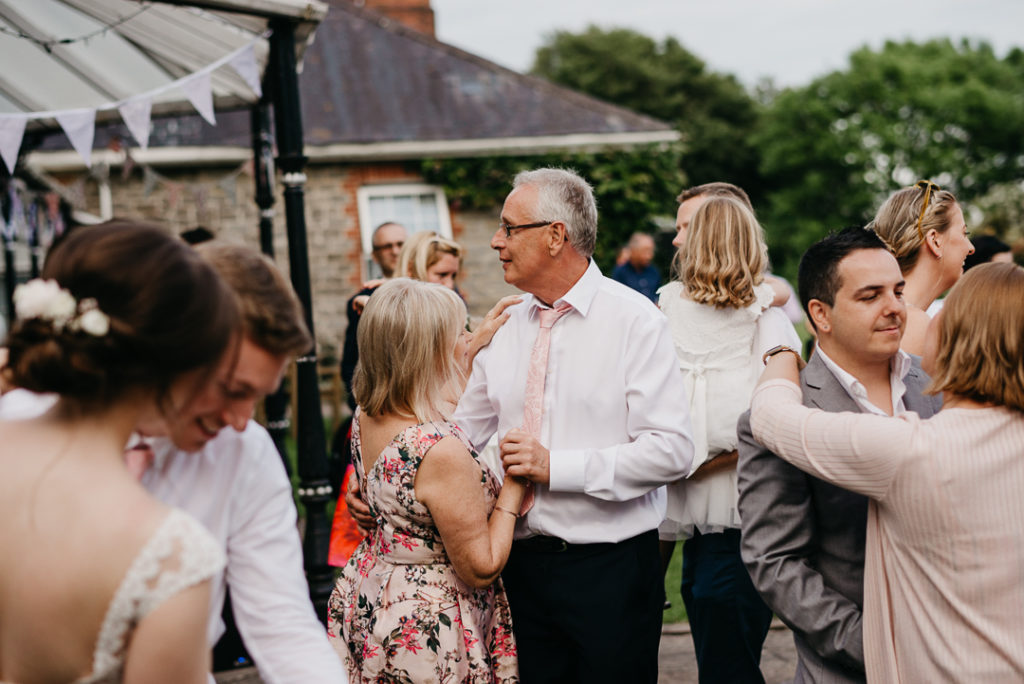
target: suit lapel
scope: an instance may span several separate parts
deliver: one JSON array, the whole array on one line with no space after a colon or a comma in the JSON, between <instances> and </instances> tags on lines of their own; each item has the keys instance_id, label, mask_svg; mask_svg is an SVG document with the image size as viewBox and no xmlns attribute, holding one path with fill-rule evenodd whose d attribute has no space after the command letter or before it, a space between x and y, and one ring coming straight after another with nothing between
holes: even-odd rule
<instances>
[{"instance_id":1,"label":"suit lapel","mask_svg":"<svg viewBox=\"0 0 1024 684\"><path fill-rule=\"evenodd\" d=\"M801 383L804 394L804 405L814 407L830 412L861 412L860 408L827 367L818 354L814 353L801 375Z\"/></svg>"},{"instance_id":2,"label":"suit lapel","mask_svg":"<svg viewBox=\"0 0 1024 684\"><path fill-rule=\"evenodd\" d=\"M832 412L863 412L861 408L846 391L818 355L814 353L801 375L801 383L804 394L804 405ZM915 412L923 418L930 418L938 409L940 404L936 398L922 393L930 380L921 368L919 359L912 356L913 365L904 379L906 388L903 398L907 410Z\"/></svg>"}]
</instances>

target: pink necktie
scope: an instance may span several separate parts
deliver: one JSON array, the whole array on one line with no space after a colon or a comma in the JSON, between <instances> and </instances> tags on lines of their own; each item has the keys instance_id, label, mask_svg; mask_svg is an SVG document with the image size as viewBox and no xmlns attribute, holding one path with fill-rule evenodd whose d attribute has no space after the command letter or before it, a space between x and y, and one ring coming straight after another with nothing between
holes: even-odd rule
<instances>
[{"instance_id":1,"label":"pink necktie","mask_svg":"<svg viewBox=\"0 0 1024 684\"><path fill-rule=\"evenodd\" d=\"M524 408L523 429L539 441L541 435L544 391L550 342L551 329L556 321L571 310L572 306L565 302L553 309L539 309L540 327L531 354L524 397ZM524 515L532 508L534 501L533 483L530 483L519 514Z\"/></svg>"},{"instance_id":2,"label":"pink necktie","mask_svg":"<svg viewBox=\"0 0 1024 684\"><path fill-rule=\"evenodd\" d=\"M124 457L126 466L128 470L137 480L141 480L143 476L152 464L155 458L154 453L149 445L144 442L139 442L125 451Z\"/></svg>"}]
</instances>

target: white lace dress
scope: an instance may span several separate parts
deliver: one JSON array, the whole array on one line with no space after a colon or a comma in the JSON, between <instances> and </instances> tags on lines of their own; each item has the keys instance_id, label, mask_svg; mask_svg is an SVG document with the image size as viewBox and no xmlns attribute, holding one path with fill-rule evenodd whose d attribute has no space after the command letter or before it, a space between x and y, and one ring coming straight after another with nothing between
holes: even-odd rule
<instances>
[{"instance_id":1,"label":"white lace dress","mask_svg":"<svg viewBox=\"0 0 1024 684\"><path fill-rule=\"evenodd\" d=\"M690 475L708 459L737 448L736 425L738 418L749 406L753 389L762 369L760 345L793 344L792 338L764 341L758 339L758 321L771 305L773 294L771 285L763 284L755 288L755 302L744 309L719 308L695 302L683 295L683 285L676 280L659 289L659 306L667 316L674 345L685 380L695 446ZM720 532L740 525L737 503L737 478L734 470L717 473L699 480L684 480L668 485L667 517L658 530L663 540L689 539L695 528L703 534Z\"/></svg>"},{"instance_id":2,"label":"white lace dress","mask_svg":"<svg viewBox=\"0 0 1024 684\"><path fill-rule=\"evenodd\" d=\"M133 631L140 621L163 602L178 593L213 576L224 567L226 560L223 551L205 528L184 512L173 508L152 536L139 552L123 578L108 608L94 651L92 674L74 684L103 684L121 682L127 647Z\"/></svg>"}]
</instances>

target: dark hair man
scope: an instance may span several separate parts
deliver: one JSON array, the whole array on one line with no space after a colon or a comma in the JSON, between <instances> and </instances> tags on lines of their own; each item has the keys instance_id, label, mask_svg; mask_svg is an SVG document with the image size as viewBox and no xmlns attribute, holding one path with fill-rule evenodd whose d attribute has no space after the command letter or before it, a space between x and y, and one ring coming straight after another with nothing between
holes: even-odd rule
<instances>
[{"instance_id":1,"label":"dark hair man","mask_svg":"<svg viewBox=\"0 0 1024 684\"><path fill-rule=\"evenodd\" d=\"M763 448L752 438L748 411L739 420L739 506L742 523L742 556L756 587L770 607L793 631L799 660L794 682L865 682L862 636L864 553L868 499L803 473ZM897 261L873 232L853 226L813 244L802 257L799 270L799 294L817 337L816 349L800 377L805 405L835 412L850 411L897 415L909 410L930 418L941 405L940 399L921 394L929 381L918 360L898 348L907 318L902 294L904 283Z\"/></svg>"}]
</instances>

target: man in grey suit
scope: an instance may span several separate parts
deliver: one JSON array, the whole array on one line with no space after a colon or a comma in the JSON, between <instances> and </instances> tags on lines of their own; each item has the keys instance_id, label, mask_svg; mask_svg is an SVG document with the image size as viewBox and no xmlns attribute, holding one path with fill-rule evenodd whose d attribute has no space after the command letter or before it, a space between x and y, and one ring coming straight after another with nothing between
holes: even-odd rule
<instances>
[{"instance_id":1,"label":"man in grey suit","mask_svg":"<svg viewBox=\"0 0 1024 684\"><path fill-rule=\"evenodd\" d=\"M865 682L862 630L864 555L868 501L865 497L839 488L800 471L760 446L751 435L748 412L739 419L738 478L743 560L759 592L776 614L793 630L798 657L795 682ZM800 377L805 405L833 412L850 411L897 415L909 410L928 418L940 408L942 399L921 394L930 380L920 368L920 360L898 349L907 317L902 295L904 283L896 260L872 231L850 227L813 245L802 257L799 272L799 295L817 336L817 348Z\"/></svg>"}]
</instances>

